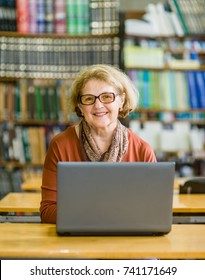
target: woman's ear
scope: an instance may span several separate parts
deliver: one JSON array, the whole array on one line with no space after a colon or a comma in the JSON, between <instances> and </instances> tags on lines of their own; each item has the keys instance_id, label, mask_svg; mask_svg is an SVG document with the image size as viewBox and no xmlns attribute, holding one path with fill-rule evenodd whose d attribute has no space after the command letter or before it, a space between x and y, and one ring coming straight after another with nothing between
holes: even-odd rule
<instances>
[{"instance_id":1,"label":"woman's ear","mask_svg":"<svg viewBox=\"0 0 205 280\"><path fill-rule=\"evenodd\" d=\"M121 107L119 108L123 108L123 107L125 100L125 93L124 93L120 96L121 98Z\"/></svg>"},{"instance_id":2,"label":"woman's ear","mask_svg":"<svg viewBox=\"0 0 205 280\"><path fill-rule=\"evenodd\" d=\"M75 111L78 117L83 117L83 113L78 105L77 107L76 105L75 110Z\"/></svg>"}]
</instances>

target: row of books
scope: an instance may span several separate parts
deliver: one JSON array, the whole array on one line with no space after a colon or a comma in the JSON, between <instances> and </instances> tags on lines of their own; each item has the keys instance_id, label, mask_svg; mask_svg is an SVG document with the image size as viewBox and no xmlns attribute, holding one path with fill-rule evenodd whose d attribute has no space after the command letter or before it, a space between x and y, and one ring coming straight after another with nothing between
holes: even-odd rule
<instances>
[{"instance_id":1,"label":"row of books","mask_svg":"<svg viewBox=\"0 0 205 280\"><path fill-rule=\"evenodd\" d=\"M15 126L8 123L0 123L0 162L14 162L23 164L27 163L42 166L45 158L48 145L54 136L67 127L65 126ZM205 129L193 126L187 121L181 122L175 122L168 125L158 121L148 121L144 122L142 127L140 120L131 120L129 125L132 130L138 135L148 142L156 152L178 152L182 151L189 152L198 152L204 150L205 142Z\"/></svg>"},{"instance_id":2,"label":"row of books","mask_svg":"<svg viewBox=\"0 0 205 280\"><path fill-rule=\"evenodd\" d=\"M120 43L118 37L82 37L77 39L73 38L36 38L10 37L4 36L0 38L0 77L35 78L43 78L64 79L73 78L77 72L78 72L84 67L88 65L101 63L110 64L118 66L120 62Z\"/></svg>"},{"instance_id":3,"label":"row of books","mask_svg":"<svg viewBox=\"0 0 205 280\"><path fill-rule=\"evenodd\" d=\"M29 80L21 79L15 83L7 82L0 82L0 120L13 121L30 121L34 120L36 122L45 120L48 121L58 122L61 123L72 122L72 115L69 111L68 101L68 97L70 85L69 81L65 81L35 80Z\"/></svg>"},{"instance_id":4,"label":"row of books","mask_svg":"<svg viewBox=\"0 0 205 280\"><path fill-rule=\"evenodd\" d=\"M205 34L204 15L205 12L204 1L198 0L167 0L169 1L159 2L157 4L149 3L146 8L144 14L142 18L136 19L126 19L125 24L125 31L127 34L145 36L182 36L192 34Z\"/></svg>"},{"instance_id":5,"label":"row of books","mask_svg":"<svg viewBox=\"0 0 205 280\"><path fill-rule=\"evenodd\" d=\"M23 164L28 163L39 165L41 166L43 164L48 146L52 138L61 131L65 129L66 125L58 126L14 126L13 124L4 122L0 124L0 162L14 162Z\"/></svg>"},{"instance_id":6,"label":"row of books","mask_svg":"<svg viewBox=\"0 0 205 280\"><path fill-rule=\"evenodd\" d=\"M205 109L205 71L160 71L138 70L133 70L128 70L128 74L133 82L139 90L140 94L140 101L139 106L143 108L152 108L178 110L201 109Z\"/></svg>"},{"instance_id":7,"label":"row of books","mask_svg":"<svg viewBox=\"0 0 205 280\"><path fill-rule=\"evenodd\" d=\"M66 33L71 34L103 34L118 33L119 29L119 0L49 0L8 0L10 1L0 0L0 31L15 31L26 34L31 33L35 34L42 33L53 33L62 34Z\"/></svg>"},{"instance_id":8,"label":"row of books","mask_svg":"<svg viewBox=\"0 0 205 280\"><path fill-rule=\"evenodd\" d=\"M171 52L169 53L181 55L179 54L183 54L188 59L194 58L190 56L192 55L193 57L193 53L197 53L202 56L205 54L205 37L199 37L194 35L189 37L185 37L182 39L177 37L173 37L163 38L159 37L153 38L146 37L146 38L138 36L133 37L127 36L127 37L124 41L124 45L127 46L137 46L143 48L160 48L166 53Z\"/></svg>"},{"instance_id":9,"label":"row of books","mask_svg":"<svg viewBox=\"0 0 205 280\"><path fill-rule=\"evenodd\" d=\"M180 70L187 69L200 69L201 66L205 64L204 56L205 52L201 52L201 58L197 51L184 49L178 50L165 49L160 46L151 46L147 45L141 46L135 45L125 44L124 49L124 63L126 68L139 67L155 68L159 68L182 69Z\"/></svg>"},{"instance_id":10,"label":"row of books","mask_svg":"<svg viewBox=\"0 0 205 280\"><path fill-rule=\"evenodd\" d=\"M173 12L175 12L180 21L183 31L185 35L192 34L203 34L205 33L205 29L204 18L205 8L204 1L198 0L170 0L168 1Z\"/></svg>"},{"instance_id":11,"label":"row of books","mask_svg":"<svg viewBox=\"0 0 205 280\"><path fill-rule=\"evenodd\" d=\"M168 125L163 123L159 121L148 121L144 122L142 127L139 120L131 120L130 123L130 127L136 134L140 136L150 144L155 151L160 152L178 152L182 151L187 152L200 152L204 151L205 145L205 128L199 128L196 126L192 126L188 121L180 122L182 121L177 122L177 121L173 123Z\"/></svg>"},{"instance_id":12,"label":"row of books","mask_svg":"<svg viewBox=\"0 0 205 280\"><path fill-rule=\"evenodd\" d=\"M171 124L177 121L187 121L191 124L196 125L200 125L204 126L205 124L205 111L203 110L196 110L190 111L190 109L181 111L177 110L167 110L153 109L155 108L149 109L139 108L133 112L130 113L128 117L129 120L140 120L142 124L148 120L153 121L159 121L165 124Z\"/></svg>"}]
</instances>

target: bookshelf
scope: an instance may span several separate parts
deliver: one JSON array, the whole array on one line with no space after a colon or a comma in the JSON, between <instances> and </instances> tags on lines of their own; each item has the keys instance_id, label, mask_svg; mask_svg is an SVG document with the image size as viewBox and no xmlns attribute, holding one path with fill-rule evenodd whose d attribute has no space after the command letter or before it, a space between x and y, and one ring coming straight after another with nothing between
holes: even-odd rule
<instances>
[{"instance_id":1,"label":"bookshelf","mask_svg":"<svg viewBox=\"0 0 205 280\"><path fill-rule=\"evenodd\" d=\"M158 160L173 160L177 163L176 167L179 176L196 175L205 175L205 167L204 161L205 151L205 100L204 96L205 88L205 33L184 33L179 35L173 30L169 33L162 30L156 34L148 30L141 19L146 17L147 11L127 11L121 16L124 18L123 51L123 68L140 91L140 100L138 109L130 115L128 122L130 127L139 135L150 143L155 150Z\"/></svg>"},{"instance_id":2,"label":"bookshelf","mask_svg":"<svg viewBox=\"0 0 205 280\"><path fill-rule=\"evenodd\" d=\"M52 137L76 121L76 117L69 113L67 101L70 86L77 73L82 69L92 64L104 63L119 66L121 62L119 4L118 0L105 1L91 0L80 0L76 1L66 0L12 0L8 1L0 1L0 164L1 176L5 182L4 187L9 184L9 190L13 189L12 176L16 170L20 171L19 175L23 180L22 171L34 174L38 173L42 166L48 145Z\"/></svg>"}]
</instances>

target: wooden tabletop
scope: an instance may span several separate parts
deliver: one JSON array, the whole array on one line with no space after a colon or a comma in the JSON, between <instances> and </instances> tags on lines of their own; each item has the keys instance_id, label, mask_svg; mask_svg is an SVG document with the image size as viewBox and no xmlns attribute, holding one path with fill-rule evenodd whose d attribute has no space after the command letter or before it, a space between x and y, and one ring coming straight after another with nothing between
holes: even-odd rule
<instances>
[{"instance_id":1,"label":"wooden tabletop","mask_svg":"<svg viewBox=\"0 0 205 280\"><path fill-rule=\"evenodd\" d=\"M173 212L176 213L205 213L205 194L174 194L173 199Z\"/></svg>"},{"instance_id":2,"label":"wooden tabletop","mask_svg":"<svg viewBox=\"0 0 205 280\"><path fill-rule=\"evenodd\" d=\"M36 178L30 178L25 181L21 184L21 189L24 191L40 191L41 189L42 179L38 177Z\"/></svg>"},{"instance_id":3,"label":"wooden tabletop","mask_svg":"<svg viewBox=\"0 0 205 280\"><path fill-rule=\"evenodd\" d=\"M10 193L3 198L0 202L0 212L39 212L40 203L41 197L41 193L39 192L29 193L31 192L24 192L20 193ZM174 194L173 199L173 213L205 213L205 194Z\"/></svg>"},{"instance_id":4,"label":"wooden tabletop","mask_svg":"<svg viewBox=\"0 0 205 280\"><path fill-rule=\"evenodd\" d=\"M173 225L170 233L163 236L110 236L68 237L61 237L56 235L56 226L50 224L2 223L0 226L0 258L39 258L80 259L123 259L150 258L154 257L162 259L205 259L205 225L198 224L194 225Z\"/></svg>"},{"instance_id":5,"label":"wooden tabletop","mask_svg":"<svg viewBox=\"0 0 205 280\"><path fill-rule=\"evenodd\" d=\"M40 192L34 193L24 192L16 193L12 193L12 192L8 194L5 197L0 200L0 212L39 212L40 202L41 198L41 194Z\"/></svg>"}]
</instances>

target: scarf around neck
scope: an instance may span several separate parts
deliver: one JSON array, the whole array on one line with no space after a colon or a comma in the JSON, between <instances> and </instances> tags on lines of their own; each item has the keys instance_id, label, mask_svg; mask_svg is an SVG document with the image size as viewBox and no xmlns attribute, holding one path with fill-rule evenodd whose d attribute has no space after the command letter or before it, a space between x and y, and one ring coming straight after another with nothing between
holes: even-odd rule
<instances>
[{"instance_id":1,"label":"scarf around neck","mask_svg":"<svg viewBox=\"0 0 205 280\"><path fill-rule=\"evenodd\" d=\"M128 146L128 129L120 123L119 119L117 125L117 126L113 133L112 142L108 150L104 153L101 152L94 139L91 133L90 128L86 121L83 119L80 124L79 127L79 136L81 147L83 152L84 160L87 161L97 162L98 161L119 162L121 161L127 150Z\"/></svg>"}]
</instances>

